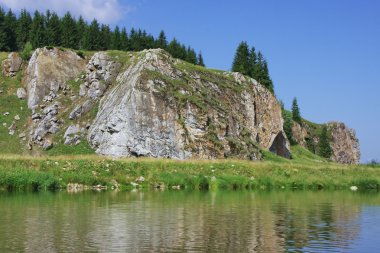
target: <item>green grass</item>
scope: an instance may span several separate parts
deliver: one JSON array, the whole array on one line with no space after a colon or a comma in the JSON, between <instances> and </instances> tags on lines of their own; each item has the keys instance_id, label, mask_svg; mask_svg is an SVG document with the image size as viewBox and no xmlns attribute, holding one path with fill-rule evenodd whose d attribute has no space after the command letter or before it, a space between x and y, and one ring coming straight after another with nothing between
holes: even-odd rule
<instances>
[{"instance_id":1,"label":"green grass","mask_svg":"<svg viewBox=\"0 0 380 253\"><path fill-rule=\"evenodd\" d=\"M349 186L356 186L361 190L380 190L380 168L358 165L347 166L325 161L316 157L300 147L295 147L294 160L286 160L264 152L265 161L217 160L198 161L194 160L181 161L161 159L113 159L92 155L82 156L78 155L68 156L32 157L6 156L0 157L0 188L9 190L48 189L55 189L64 188L70 183L76 183L88 186L101 185L111 187L115 181L119 184L121 189L131 189L135 187L146 189L150 189L158 187L169 189L176 188L196 190L239 189L273 190L277 189L306 190L338 190L342 189L349 190ZM142 182L135 181L141 176L146 180ZM86 146L83 144L75 149L82 148L86 151ZM135 182L139 186L134 186Z\"/></svg>"}]
</instances>

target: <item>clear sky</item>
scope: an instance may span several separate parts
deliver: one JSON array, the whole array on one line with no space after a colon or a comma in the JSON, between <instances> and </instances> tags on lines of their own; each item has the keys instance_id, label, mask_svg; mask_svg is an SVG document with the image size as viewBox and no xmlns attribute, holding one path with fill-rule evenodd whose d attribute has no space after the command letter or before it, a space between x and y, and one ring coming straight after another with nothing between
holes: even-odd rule
<instances>
[{"instance_id":1,"label":"clear sky","mask_svg":"<svg viewBox=\"0 0 380 253\"><path fill-rule=\"evenodd\" d=\"M276 94L289 109L293 97L297 97L303 117L314 122L322 123L334 120L345 122L348 126L355 129L361 145L362 161L366 162L370 159L380 159L380 149L377 145L380 141L380 101L378 97L380 93L380 0L237 0L233 1L221 0L193 0L189 1L173 0L38 0L0 0L0 4L16 11L25 6L30 11L35 9L44 10L48 8L62 14L66 9L77 15L82 15L89 20L94 17L105 23L123 26L141 28L156 36L162 28L170 39L175 36L179 41L190 45L198 51L202 51L205 62L208 67L226 70L230 69L235 50L240 41L244 40L262 51L268 62L271 76L274 82Z\"/></svg>"}]
</instances>

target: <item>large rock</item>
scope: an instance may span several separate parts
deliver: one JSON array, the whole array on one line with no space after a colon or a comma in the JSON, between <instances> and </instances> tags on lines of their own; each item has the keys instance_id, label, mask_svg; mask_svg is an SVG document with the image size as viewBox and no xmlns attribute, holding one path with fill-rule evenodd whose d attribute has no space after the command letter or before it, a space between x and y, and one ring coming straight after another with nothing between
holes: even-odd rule
<instances>
[{"instance_id":1,"label":"large rock","mask_svg":"<svg viewBox=\"0 0 380 253\"><path fill-rule=\"evenodd\" d=\"M7 76L15 76L16 74L20 69L22 63L22 59L21 58L17 52L13 52L9 54L7 59L3 60L2 65L2 70L4 75Z\"/></svg>"},{"instance_id":2,"label":"large rock","mask_svg":"<svg viewBox=\"0 0 380 253\"><path fill-rule=\"evenodd\" d=\"M332 140L331 145L333 152L332 159L337 162L345 164L358 164L360 160L360 152L359 141L356 137L355 131L351 129L347 128L345 124L340 122L331 122L326 124L331 132L331 136Z\"/></svg>"},{"instance_id":3,"label":"large rock","mask_svg":"<svg viewBox=\"0 0 380 253\"><path fill-rule=\"evenodd\" d=\"M52 99L59 89L64 87L67 81L76 77L85 69L86 62L74 52L69 50L61 50L57 48L50 49L46 48L40 48L35 50L29 62L26 72L26 76L25 80L28 94L28 108L34 108L47 95L52 92L53 94Z\"/></svg>"},{"instance_id":4,"label":"large rock","mask_svg":"<svg viewBox=\"0 0 380 253\"><path fill-rule=\"evenodd\" d=\"M281 108L275 97L265 88L252 79L245 77L238 73L228 73L222 74L210 71L202 72L194 68L185 68L180 61L174 60L165 51L157 50L145 50L130 60L131 64L117 76L116 82L101 100L97 116L89 130L88 139L89 143L100 154L116 156L145 156L179 158L219 158L233 156L254 159L260 159L259 146L270 150L286 157L289 157L289 145L282 128L283 122L281 115Z\"/></svg>"}]
</instances>

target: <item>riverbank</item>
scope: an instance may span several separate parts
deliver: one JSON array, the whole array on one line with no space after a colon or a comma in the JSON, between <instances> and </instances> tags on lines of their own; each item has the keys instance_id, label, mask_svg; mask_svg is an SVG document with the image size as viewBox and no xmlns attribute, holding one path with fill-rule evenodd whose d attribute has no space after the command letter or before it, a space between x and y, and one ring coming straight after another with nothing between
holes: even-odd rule
<instances>
[{"instance_id":1,"label":"riverbank","mask_svg":"<svg viewBox=\"0 0 380 253\"><path fill-rule=\"evenodd\" d=\"M261 189L265 190L278 189L310 189L314 190L323 189L336 190L345 189L349 190L351 186L356 186L358 190L380 190L380 168L361 165L342 165L322 160L307 153L303 149L293 148L294 160L287 160L265 152L266 161L216 160L192 160L180 161L164 159L149 159L145 158L125 159L114 159L96 156L68 156L44 157L0 156L0 188L4 190L49 190L66 189L74 191L89 189L110 189L130 190L135 188L150 189L183 189L204 190L231 189Z\"/></svg>"}]
</instances>

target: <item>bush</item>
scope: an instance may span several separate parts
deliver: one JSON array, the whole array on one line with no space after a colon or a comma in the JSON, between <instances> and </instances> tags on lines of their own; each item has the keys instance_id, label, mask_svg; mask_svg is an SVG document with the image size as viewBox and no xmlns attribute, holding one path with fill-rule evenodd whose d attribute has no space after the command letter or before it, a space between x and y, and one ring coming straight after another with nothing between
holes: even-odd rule
<instances>
[{"instance_id":1,"label":"bush","mask_svg":"<svg viewBox=\"0 0 380 253\"><path fill-rule=\"evenodd\" d=\"M27 42L24 46L24 47L21 53L20 52L20 56L23 60L27 61L29 60L31 56L33 51L33 47L31 43L29 42Z\"/></svg>"}]
</instances>

